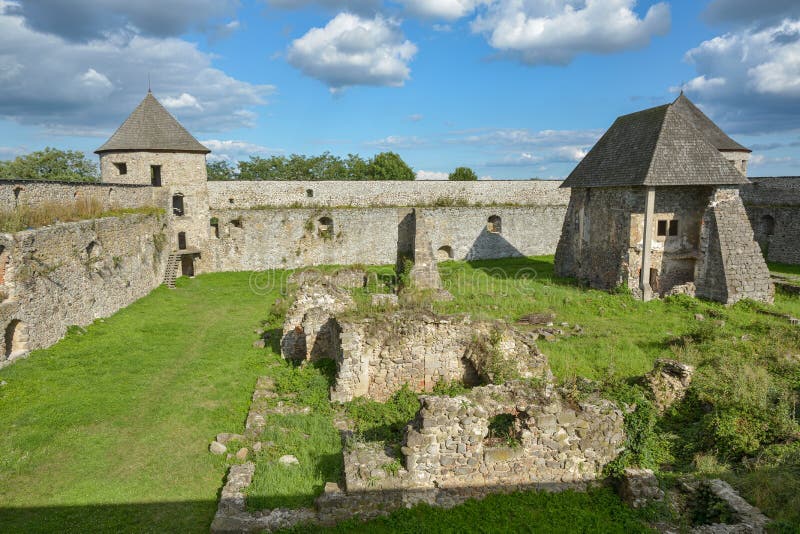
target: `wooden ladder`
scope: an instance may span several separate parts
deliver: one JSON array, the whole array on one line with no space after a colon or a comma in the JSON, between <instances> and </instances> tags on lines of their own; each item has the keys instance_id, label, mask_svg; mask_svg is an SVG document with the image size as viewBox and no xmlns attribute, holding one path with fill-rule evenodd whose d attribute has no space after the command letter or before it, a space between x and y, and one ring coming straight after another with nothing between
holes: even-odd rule
<instances>
[{"instance_id":1,"label":"wooden ladder","mask_svg":"<svg viewBox=\"0 0 800 534\"><path fill-rule=\"evenodd\" d=\"M181 255L177 253L171 253L168 258L165 270L164 283L168 288L176 288L175 283L181 263Z\"/></svg>"}]
</instances>

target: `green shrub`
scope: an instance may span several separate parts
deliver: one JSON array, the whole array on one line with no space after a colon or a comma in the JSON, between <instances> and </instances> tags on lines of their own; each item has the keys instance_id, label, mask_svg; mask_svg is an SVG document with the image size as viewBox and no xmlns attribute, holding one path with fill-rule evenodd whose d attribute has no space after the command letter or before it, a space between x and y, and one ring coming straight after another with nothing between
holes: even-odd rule
<instances>
[{"instance_id":1,"label":"green shrub","mask_svg":"<svg viewBox=\"0 0 800 534\"><path fill-rule=\"evenodd\" d=\"M358 398L346 404L346 412L354 421L356 431L368 441L383 441L398 442L402 440L402 432L405 427L415 416L420 406L417 394L405 385L396 392L384 403L377 402L366 398Z\"/></svg>"}]
</instances>

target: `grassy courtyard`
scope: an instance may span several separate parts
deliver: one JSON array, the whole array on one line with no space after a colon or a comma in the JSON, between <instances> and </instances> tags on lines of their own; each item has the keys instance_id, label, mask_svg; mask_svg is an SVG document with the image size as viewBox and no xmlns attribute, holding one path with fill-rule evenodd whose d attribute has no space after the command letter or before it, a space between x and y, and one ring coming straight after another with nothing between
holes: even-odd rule
<instances>
[{"instance_id":1,"label":"grassy courtyard","mask_svg":"<svg viewBox=\"0 0 800 534\"><path fill-rule=\"evenodd\" d=\"M256 456L257 472L247 500L251 508L309 505L327 481L340 477L342 448L332 424L335 408L327 402L331 366L295 368L283 362L276 351L277 329L282 322L280 286L288 273L279 272L267 287L252 291L249 273L224 273L179 280L178 290L159 289L121 312L84 330L75 329L60 343L0 371L0 483L0 531L207 532L227 467L226 459L208 454L208 444L218 432L241 432L257 375L271 375L284 405L313 408L308 416L271 415L263 441L274 443ZM800 468L797 425L797 396L800 389L800 330L782 318L761 313L763 307L749 302L727 307L681 297L641 304L627 295L586 290L552 276L552 257L471 263L448 262L439 267L455 301L435 304L436 311L514 320L531 312L552 311L557 324L581 325L583 332L540 345L559 379L568 385L576 375L593 378L609 389L628 391L630 379L651 369L655 358L674 357L699 367L692 393L680 407L648 425L641 448L668 482L673 474L695 472L727 478L789 531L800 526ZM604 489L590 494L524 495L494 498L448 511L419 508L365 526L346 524L339 531L417 532L423 529L445 533L441 525L462 525L486 532L548 524L555 531L583 530L634 531L644 529L640 520ZM371 420L392 418L409 407L399 398L394 406L372 404L344 407L367 429ZM780 294L771 310L800 316L800 298ZM263 326L272 334L267 349L253 349L254 329ZM286 469L273 461L285 453L299 458L300 468ZM572 513L572 523L558 523Z\"/></svg>"}]
</instances>

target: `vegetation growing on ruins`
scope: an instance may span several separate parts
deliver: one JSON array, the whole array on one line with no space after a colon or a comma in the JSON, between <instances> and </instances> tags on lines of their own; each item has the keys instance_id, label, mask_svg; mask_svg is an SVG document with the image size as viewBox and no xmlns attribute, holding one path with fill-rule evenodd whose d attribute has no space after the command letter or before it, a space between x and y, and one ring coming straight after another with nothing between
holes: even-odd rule
<instances>
[{"instance_id":1,"label":"vegetation growing on ruins","mask_svg":"<svg viewBox=\"0 0 800 534\"><path fill-rule=\"evenodd\" d=\"M365 159L358 155L350 154L344 159L326 152L318 156L307 156L295 154L288 156L273 156L266 158L251 156L249 161L239 161L236 166L224 161L212 162L207 165L208 180L213 181L235 180L250 181L315 181L346 180L353 181L376 180L415 180L415 174L397 153L389 152L380 153L369 159Z\"/></svg>"},{"instance_id":2,"label":"vegetation growing on ruins","mask_svg":"<svg viewBox=\"0 0 800 534\"><path fill-rule=\"evenodd\" d=\"M339 408L326 401L333 371L330 363L296 368L279 357L277 344L287 301L278 291L287 273L277 272L271 285L250 290L249 273L220 273L179 280L177 291L160 289L114 316L83 330L73 328L67 339L0 372L0 467L0 523L12 530L207 531L229 460L208 454L208 444L218 432L241 432L256 377L265 374L273 378L277 395L262 441L266 446L252 457L258 465L247 499L251 508L309 505L327 482L341 476L341 444L333 420L347 415L368 438L394 441L417 408L416 395L406 390L384 404L360 400ZM655 467L666 485L685 473L723 477L788 531L800 527L800 434L798 430L800 378L800 331L783 317L761 313L767 311L800 315L800 297L778 293L774 308L743 301L732 307L681 297L643 303L626 295L587 290L552 276L552 258L522 258L481 262L440 264L443 281L455 300L426 305L439 313L469 313L480 318L517 320L533 313L552 312L554 327L564 334L538 341L562 385L578 401L593 390L637 408L626 419L628 453L608 470L612 473L629 463ZM523 494L493 497L448 511L419 507L363 525L353 522L338 526L338 531L433 531L440 527L518 530L533 525L545 525L548 531L597 530L644 531L638 514L629 510L607 489L581 494ZM652 407L646 390L636 380L664 356L697 366L694 380L684 400L660 416ZM389 268L368 268L375 276L368 290L355 290L358 302L368 303L369 291L382 292L392 285ZM266 330L267 349L252 348L255 328ZM275 462L282 454L296 455L301 465L287 468ZM440 384L436 392L457 394L461 384Z\"/></svg>"},{"instance_id":3,"label":"vegetation growing on ruins","mask_svg":"<svg viewBox=\"0 0 800 534\"><path fill-rule=\"evenodd\" d=\"M0 210L0 232L15 232L31 228L36 228L46 226L60 222L68 222L106 217L122 216L132 214L145 214L150 215L163 214L164 210L160 208L150 207L105 209L102 202L93 197L81 197L71 203L46 202L34 205L22 204L13 208Z\"/></svg>"},{"instance_id":4,"label":"vegetation growing on ruins","mask_svg":"<svg viewBox=\"0 0 800 534\"><path fill-rule=\"evenodd\" d=\"M0 180L35 180L81 182L98 182L100 178L97 165L80 151L61 150L48 147L43 150L19 156L13 160L5 161L0 160Z\"/></svg>"}]
</instances>

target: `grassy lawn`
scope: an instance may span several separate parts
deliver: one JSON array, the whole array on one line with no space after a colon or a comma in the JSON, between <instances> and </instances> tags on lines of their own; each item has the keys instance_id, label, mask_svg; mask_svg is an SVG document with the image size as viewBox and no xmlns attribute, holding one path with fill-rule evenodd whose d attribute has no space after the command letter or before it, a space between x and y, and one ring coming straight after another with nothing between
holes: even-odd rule
<instances>
[{"instance_id":1,"label":"grassy lawn","mask_svg":"<svg viewBox=\"0 0 800 534\"><path fill-rule=\"evenodd\" d=\"M271 443L256 455L257 470L247 498L250 509L310 505L326 483L341 476L341 444L333 423L336 407L326 401L333 371L330 365L294 367L281 360L276 347L283 318L277 289L252 292L248 273L221 273L180 280L177 291L161 288L118 314L0 371L0 470L0 531L36 532L207 531L229 462L208 453L208 444L218 432L241 432L257 375L272 376L282 406L312 409L305 415L270 415L261 442ZM656 357L672 357L698 366L693 392L681 406L647 428L654 441L646 444L665 473L697 472L729 478L753 501L790 528L800 527L800 453L796 406L800 383L800 330L781 318L757 313L761 306L746 302L730 307L684 298L641 303L624 293L612 294L585 289L552 276L552 257L468 263L448 262L439 267L454 301L434 304L436 311L515 320L530 312L553 311L556 323L580 324L584 333L540 343L558 378L568 383L577 374L607 383L627 380L650 370ZM495 497L447 511L418 507L363 526L350 522L338 531L428 532L520 530L556 532L641 530L641 523L605 489L587 494L525 494ZM357 403L344 407L366 433L407 413L410 400L398 396L393 405ZM778 294L773 310L800 316L800 298ZM254 329L264 325L272 343L267 349L253 349ZM288 469L274 461L285 453L297 456L301 466ZM387 277L390 269L370 269ZM273 280L282 281L287 273L278 272ZM787 411L794 397L795 412Z\"/></svg>"},{"instance_id":2,"label":"grassy lawn","mask_svg":"<svg viewBox=\"0 0 800 534\"><path fill-rule=\"evenodd\" d=\"M96 323L83 334L74 332L58 344L0 371L0 380L7 382L0 391L0 531L31 532L141 531L207 532L226 470L224 461L207 453L208 444L218 432L242 429L257 374L263 373L264 351L252 348L253 332L275 295L260 296L248 290L248 274L212 274L192 280L181 279L178 290L156 289L152 294L110 318Z\"/></svg>"}]
</instances>

